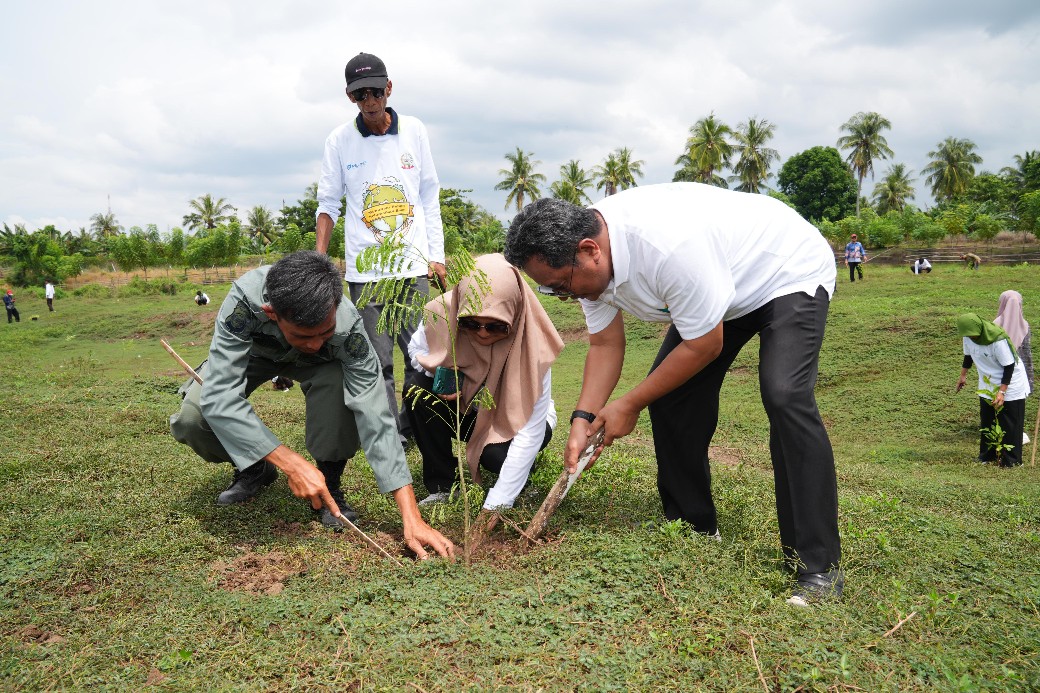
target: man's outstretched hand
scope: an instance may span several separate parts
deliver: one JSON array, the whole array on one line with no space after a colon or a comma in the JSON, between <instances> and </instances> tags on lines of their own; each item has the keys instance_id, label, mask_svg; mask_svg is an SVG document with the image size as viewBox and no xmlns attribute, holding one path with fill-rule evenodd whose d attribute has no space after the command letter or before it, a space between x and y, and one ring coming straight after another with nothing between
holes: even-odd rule
<instances>
[{"instance_id":1,"label":"man's outstretched hand","mask_svg":"<svg viewBox=\"0 0 1040 693\"><path fill-rule=\"evenodd\" d=\"M409 484L392 492L402 517L405 541L410 550L414 552L419 560L425 560L430 556L425 547L431 547L439 555L454 561L455 553L454 544L439 532L426 523L420 514L414 493L413 487Z\"/></svg>"},{"instance_id":2,"label":"man's outstretched hand","mask_svg":"<svg viewBox=\"0 0 1040 693\"><path fill-rule=\"evenodd\" d=\"M307 500L314 510L319 510L325 505L334 516L340 513L338 507L332 498L326 485L324 477L318 469L304 458L284 445L280 445L265 458L285 473L291 491L295 496Z\"/></svg>"}]
</instances>

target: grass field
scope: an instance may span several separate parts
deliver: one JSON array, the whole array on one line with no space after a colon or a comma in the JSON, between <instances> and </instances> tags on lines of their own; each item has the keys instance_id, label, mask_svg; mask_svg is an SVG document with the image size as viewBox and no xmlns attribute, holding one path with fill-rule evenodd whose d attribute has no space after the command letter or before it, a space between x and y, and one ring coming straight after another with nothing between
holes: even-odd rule
<instances>
[{"instance_id":1,"label":"grass field","mask_svg":"<svg viewBox=\"0 0 1040 693\"><path fill-rule=\"evenodd\" d=\"M1025 298L1027 320L1040 326L1040 272L1034 267L984 267L979 273L944 264L927 277L868 264L866 281L850 284L840 275L821 361L818 400L836 452L847 591L842 601L803 611L784 604L790 585L780 559L764 413L759 400L754 343L738 358L723 390L723 411L711 458L723 541L716 544L662 519L647 417L574 488L555 517L545 545L529 549L505 526L469 566L437 560L395 568L350 536L328 533L288 490L284 477L247 505L220 509L212 501L227 483L229 467L204 463L169 438L167 418L177 407L182 374L157 341L166 336L189 362L205 357L215 311L228 286L206 288L216 304L198 310L190 295L107 298L65 297L50 314L41 300L20 293L21 324L0 324L0 687L6 690L76 689L307 690L1040 690L1040 475L1035 466L1006 470L976 464L978 411L972 392L953 393L961 358L953 316L971 310L991 319L1001 290L1015 287ZM586 344L577 307L553 301L546 304L569 342L552 377L562 424L533 479L543 495L559 472L566 417L577 396ZM348 494L368 529L391 551L399 552L400 522L391 499L379 495L361 454L349 466ZM253 396L257 410L289 446L303 450L303 399L296 387L287 394L264 389ZM643 378L658 347L660 327L632 323L623 388ZM430 519L456 541L461 540L462 512L447 506ZM510 516L524 526L542 499L539 494L518 504ZM1026 409L1030 435L1036 414L1035 396ZM420 460L413 451L408 458L418 481Z\"/></svg>"}]
</instances>

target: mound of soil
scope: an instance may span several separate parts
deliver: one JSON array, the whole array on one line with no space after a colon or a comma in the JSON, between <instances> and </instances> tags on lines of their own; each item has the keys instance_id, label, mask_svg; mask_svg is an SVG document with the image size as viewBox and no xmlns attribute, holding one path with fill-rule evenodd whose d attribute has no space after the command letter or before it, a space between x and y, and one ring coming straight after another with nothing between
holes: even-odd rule
<instances>
[{"instance_id":1,"label":"mound of soil","mask_svg":"<svg viewBox=\"0 0 1040 693\"><path fill-rule=\"evenodd\" d=\"M229 562L217 561L212 566L215 579L219 587L226 590L261 595L277 595L283 590L288 579L306 573L306 566L299 556L291 556L281 551L273 551L266 553L258 553L249 551Z\"/></svg>"}]
</instances>

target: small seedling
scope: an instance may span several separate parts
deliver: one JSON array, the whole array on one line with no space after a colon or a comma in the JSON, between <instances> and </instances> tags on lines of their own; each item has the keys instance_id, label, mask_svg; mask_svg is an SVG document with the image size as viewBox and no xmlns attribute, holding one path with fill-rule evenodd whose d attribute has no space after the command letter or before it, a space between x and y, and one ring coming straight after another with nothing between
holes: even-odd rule
<instances>
[{"instance_id":1,"label":"small seedling","mask_svg":"<svg viewBox=\"0 0 1040 693\"><path fill-rule=\"evenodd\" d=\"M979 428L986 442L987 448L995 453L997 465L1002 464L1005 453L1014 448L1012 444L1004 443L1005 432L999 423L999 419L995 418L991 426ZM989 395L989 401L995 410L995 417L999 417L1004 405L997 406L993 404L999 389L999 384L994 384L988 376L983 376L984 386L976 391L978 395Z\"/></svg>"}]
</instances>

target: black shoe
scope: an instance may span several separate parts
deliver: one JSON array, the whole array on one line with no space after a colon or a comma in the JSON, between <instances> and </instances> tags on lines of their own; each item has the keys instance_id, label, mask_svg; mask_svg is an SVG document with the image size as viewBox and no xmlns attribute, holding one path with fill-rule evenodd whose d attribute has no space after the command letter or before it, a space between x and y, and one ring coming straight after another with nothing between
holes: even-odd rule
<instances>
[{"instance_id":1,"label":"black shoe","mask_svg":"<svg viewBox=\"0 0 1040 693\"><path fill-rule=\"evenodd\" d=\"M843 573L838 567L825 572L799 574L796 587L792 596L786 600L788 604L805 607L814 602L818 602L841 597L843 591L844 579Z\"/></svg>"},{"instance_id":2,"label":"black shoe","mask_svg":"<svg viewBox=\"0 0 1040 693\"><path fill-rule=\"evenodd\" d=\"M346 501L341 489L334 490L330 490L330 494L337 505L341 514L353 524L357 524L359 515ZM323 526L331 528L338 531L344 530L344 525L338 519L332 515L328 508L323 507L321 511L321 522Z\"/></svg>"},{"instance_id":3,"label":"black shoe","mask_svg":"<svg viewBox=\"0 0 1040 693\"><path fill-rule=\"evenodd\" d=\"M277 469L271 464L265 461L261 461L243 470L235 468L234 475L231 485L217 497L216 503L223 506L242 503L254 497L260 490L274 482L277 478Z\"/></svg>"}]
</instances>

